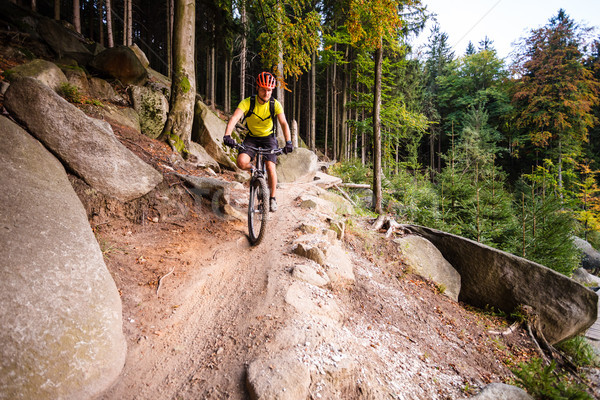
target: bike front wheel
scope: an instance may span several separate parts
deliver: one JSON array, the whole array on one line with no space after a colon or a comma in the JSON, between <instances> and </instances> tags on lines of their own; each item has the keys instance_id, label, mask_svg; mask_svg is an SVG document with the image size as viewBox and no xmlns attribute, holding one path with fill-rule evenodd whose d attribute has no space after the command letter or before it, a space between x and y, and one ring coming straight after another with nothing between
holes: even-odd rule
<instances>
[{"instance_id":1,"label":"bike front wheel","mask_svg":"<svg viewBox=\"0 0 600 400\"><path fill-rule=\"evenodd\" d=\"M269 215L269 191L266 180L260 176L259 178L253 179L250 184L250 196L248 210L248 225L250 241L252 245L257 245L260 243L264 236Z\"/></svg>"}]
</instances>

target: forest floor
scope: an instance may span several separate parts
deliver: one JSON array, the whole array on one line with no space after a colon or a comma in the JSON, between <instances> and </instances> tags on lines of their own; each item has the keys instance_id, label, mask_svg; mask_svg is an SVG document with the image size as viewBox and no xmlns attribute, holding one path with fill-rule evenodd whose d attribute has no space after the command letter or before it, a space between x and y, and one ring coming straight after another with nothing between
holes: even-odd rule
<instances>
[{"instance_id":1,"label":"forest floor","mask_svg":"<svg viewBox=\"0 0 600 400\"><path fill-rule=\"evenodd\" d=\"M143 200L124 205L89 196L84 184L74 178L75 187L85 206L122 300L124 329L128 346L126 364L117 382L101 398L106 399L244 399L250 396L244 382L249 362L281 347L282 332L295 323L298 314L285 300L286 291L292 283L291 269L308 261L292 253L301 223L315 220L314 212L298 207L298 197L313 184L280 185L278 195L279 211L271 214L266 237L258 247L250 246L245 222L212 213L209 200L194 197L171 172L181 168L167 146L119 126L112 126L124 144L165 174L165 182ZM496 334L508 328L506 319L455 302L440 294L435 285L408 272L395 246L381 234L370 230L368 218L352 217L343 245L353 262L357 282L348 289L334 290L326 294L339 305L343 316L342 327L313 343L296 343L291 350L312 370L311 398L334 398L335 390L327 387L325 367L333 360L351 356L362 367L351 378L359 389L346 388L344 398L363 398L357 376L370 376L375 383L384 381L393 389L392 398L421 399L454 399L471 394L490 382L509 382L513 377L509 367L535 354L527 334L520 328L506 336ZM247 195L245 188L232 193L232 203L243 212ZM186 173L205 175L207 171L186 166ZM233 174L225 171L219 178L232 181Z\"/></svg>"}]
</instances>

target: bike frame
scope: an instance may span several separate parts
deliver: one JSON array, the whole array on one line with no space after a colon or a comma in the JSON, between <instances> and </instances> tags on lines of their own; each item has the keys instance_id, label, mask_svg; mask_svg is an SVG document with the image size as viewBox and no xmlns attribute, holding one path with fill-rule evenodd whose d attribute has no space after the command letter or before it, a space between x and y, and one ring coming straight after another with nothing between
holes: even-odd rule
<instances>
[{"instance_id":1,"label":"bike frame","mask_svg":"<svg viewBox=\"0 0 600 400\"><path fill-rule=\"evenodd\" d=\"M269 209L269 201L270 193L267 182L269 177L266 172L265 155L272 154L281 154L283 150L282 148L271 149L257 148L249 145L239 144L235 148L242 150L248 149L256 152L255 158L252 162L253 168L250 184L250 192L248 208L248 225L250 242L254 245L258 245L264 236L268 219Z\"/></svg>"}]
</instances>

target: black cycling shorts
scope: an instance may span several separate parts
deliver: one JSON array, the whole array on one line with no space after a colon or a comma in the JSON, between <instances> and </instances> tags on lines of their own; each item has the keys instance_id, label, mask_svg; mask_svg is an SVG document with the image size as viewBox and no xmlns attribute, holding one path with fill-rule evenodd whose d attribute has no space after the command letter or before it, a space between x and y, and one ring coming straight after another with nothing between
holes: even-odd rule
<instances>
[{"instance_id":1,"label":"black cycling shorts","mask_svg":"<svg viewBox=\"0 0 600 400\"><path fill-rule=\"evenodd\" d=\"M270 136L260 137L252 136L248 134L244 140L242 144L247 144L254 147L259 148L269 149L269 150L278 148L278 144L277 139L274 134L268 135ZM247 154L251 157L252 161L257 153L253 150L249 149L246 149L239 152ZM264 156L266 160L271 161L275 163L277 162L277 154L268 154Z\"/></svg>"}]
</instances>

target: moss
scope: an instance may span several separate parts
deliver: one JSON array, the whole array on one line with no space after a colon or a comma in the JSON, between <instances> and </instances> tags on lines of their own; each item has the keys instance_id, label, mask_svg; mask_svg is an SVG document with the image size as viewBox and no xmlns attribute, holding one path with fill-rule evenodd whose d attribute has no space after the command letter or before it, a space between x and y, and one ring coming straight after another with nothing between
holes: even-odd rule
<instances>
[{"instance_id":1,"label":"moss","mask_svg":"<svg viewBox=\"0 0 600 400\"><path fill-rule=\"evenodd\" d=\"M187 77L187 76L184 75L181 81L180 87L183 92L186 93L191 89L191 85Z\"/></svg>"},{"instance_id":2,"label":"moss","mask_svg":"<svg viewBox=\"0 0 600 400\"><path fill-rule=\"evenodd\" d=\"M167 132L168 137L169 139L168 140L170 144L173 148L174 149L185 157L189 154L189 152L184 142L179 136L172 132Z\"/></svg>"},{"instance_id":3,"label":"moss","mask_svg":"<svg viewBox=\"0 0 600 400\"><path fill-rule=\"evenodd\" d=\"M13 81L16 77L17 76L14 70L10 69L3 72L3 76L9 81Z\"/></svg>"}]
</instances>

